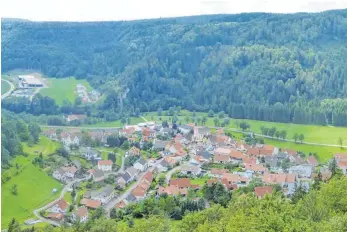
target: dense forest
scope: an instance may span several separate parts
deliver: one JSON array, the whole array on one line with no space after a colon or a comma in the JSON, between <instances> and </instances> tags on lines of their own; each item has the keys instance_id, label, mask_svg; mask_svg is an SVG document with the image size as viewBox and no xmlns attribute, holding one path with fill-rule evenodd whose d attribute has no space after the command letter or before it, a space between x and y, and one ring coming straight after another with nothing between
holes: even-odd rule
<instances>
[{"instance_id":1,"label":"dense forest","mask_svg":"<svg viewBox=\"0 0 347 232\"><path fill-rule=\"evenodd\" d=\"M9 161L11 158L17 155L24 155L22 146L22 142L26 142L30 145L37 143L39 140L41 129L37 124L32 123L28 124L15 115L7 112L1 118L1 168L4 169L8 168L10 164Z\"/></svg>"},{"instance_id":2,"label":"dense forest","mask_svg":"<svg viewBox=\"0 0 347 232\"><path fill-rule=\"evenodd\" d=\"M347 9L311 14L304 13L292 14L268 14L262 13L231 15L220 15L189 17L166 19L111 22L90 22L80 23L52 22L2 21L2 71L6 72L15 69L29 69L38 70L50 77L61 77L74 76L78 78L85 78L95 87L108 95L99 109L98 117L111 118L120 117L120 113L134 112L137 108L141 111L155 111L159 108L166 109L175 105L189 110L204 111L212 110L216 112L223 111L235 118L246 118L271 121L336 125L347 126L347 98Z\"/></svg>"},{"instance_id":3,"label":"dense forest","mask_svg":"<svg viewBox=\"0 0 347 232\"><path fill-rule=\"evenodd\" d=\"M180 207L177 207L177 199L170 197L162 197L159 199L151 198L146 201L140 202L137 207L133 207L132 210L134 217L127 217L127 210L112 210L111 219L106 219L104 211L100 208L89 213L89 222L81 224L77 223L70 227L53 228L52 225L37 231L61 232L70 232L88 231L92 232L113 231L123 232L127 231L146 232L152 231L159 232L190 232L197 231L201 232L240 231L258 231L263 232L267 231L318 232L343 232L347 231L347 202L346 200L347 178L336 176L326 184L322 182L307 193L304 191L299 192L297 191L292 199L285 198L282 193L278 191L261 199L256 199L252 192L234 192L231 201L224 207L219 204L212 204L210 208L199 210L199 203L195 203L187 201L182 202ZM19 231L19 225L14 219L9 226L9 232ZM182 220L170 221L170 217L175 219L177 212L181 212L181 210L185 210L186 212ZM121 221L116 221L119 216L124 217ZM25 231L36 231L34 227ZM137 218L143 217L144 218L135 220Z\"/></svg>"}]
</instances>

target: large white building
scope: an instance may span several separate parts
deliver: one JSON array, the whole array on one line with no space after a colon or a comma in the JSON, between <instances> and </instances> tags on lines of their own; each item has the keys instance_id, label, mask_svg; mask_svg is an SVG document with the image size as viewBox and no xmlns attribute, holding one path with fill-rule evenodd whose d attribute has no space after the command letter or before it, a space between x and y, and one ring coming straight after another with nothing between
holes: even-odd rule
<instances>
[{"instance_id":1,"label":"large white building","mask_svg":"<svg viewBox=\"0 0 347 232\"><path fill-rule=\"evenodd\" d=\"M20 87L25 88L30 88L43 87L43 83L40 80L33 76L29 75L18 75L18 79L20 83Z\"/></svg>"}]
</instances>

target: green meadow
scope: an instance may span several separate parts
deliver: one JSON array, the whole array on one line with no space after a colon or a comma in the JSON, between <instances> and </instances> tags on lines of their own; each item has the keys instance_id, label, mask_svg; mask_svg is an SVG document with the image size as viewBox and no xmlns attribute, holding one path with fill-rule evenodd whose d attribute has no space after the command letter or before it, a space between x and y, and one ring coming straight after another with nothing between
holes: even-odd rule
<instances>
[{"instance_id":1,"label":"green meadow","mask_svg":"<svg viewBox=\"0 0 347 232\"><path fill-rule=\"evenodd\" d=\"M242 119L231 119L228 128L235 128L239 129L237 125L241 122L245 122L249 123L250 127L250 131L257 133L261 133L261 127L269 127L267 128L275 127L279 130L287 130L287 139L292 139L295 133L303 133L305 138L304 141L325 144L339 144L337 139L342 138L344 145L347 145L347 127L320 126L316 125L305 125L299 124L270 122ZM144 117L148 120L161 121L170 120L173 116L158 116L156 112L144 113ZM182 123L187 123L192 122L193 113L182 109L180 117L178 115L178 120ZM214 118L207 117L206 126L214 126ZM200 117L207 116L207 113L196 112L196 117ZM223 119L218 119L222 122ZM188 122L186 120L188 116Z\"/></svg>"},{"instance_id":2,"label":"green meadow","mask_svg":"<svg viewBox=\"0 0 347 232\"><path fill-rule=\"evenodd\" d=\"M76 89L77 84L82 84L86 87L88 91L91 91L92 89L88 82L85 80L78 80L73 77L68 77L70 78L47 78L48 84L48 88L44 88L40 90L40 92L43 96L47 96L52 98L55 99L55 100L58 105L62 105L64 100L67 100L74 104L77 94Z\"/></svg>"},{"instance_id":3,"label":"green meadow","mask_svg":"<svg viewBox=\"0 0 347 232\"><path fill-rule=\"evenodd\" d=\"M21 223L34 216L32 212L33 210L42 206L58 197L60 191L63 187L63 185L49 176L42 170L32 164L32 160L41 153L44 157L53 153L59 146L59 144L51 141L44 137L41 137L40 142L32 147L30 147L26 144L23 144L23 151L29 155L27 157L23 156L18 156L12 161L13 167L5 172L11 176L10 180L2 185L1 194L2 205L1 226L3 227L7 226L11 219L14 217ZM15 185L17 185L18 192L15 196L11 192L11 188ZM55 194L51 192L55 187L58 190ZM17 172L16 165L17 163L20 167Z\"/></svg>"},{"instance_id":4,"label":"green meadow","mask_svg":"<svg viewBox=\"0 0 347 232\"><path fill-rule=\"evenodd\" d=\"M4 94L10 90L10 86L7 82L2 80L1 83L1 95Z\"/></svg>"}]
</instances>

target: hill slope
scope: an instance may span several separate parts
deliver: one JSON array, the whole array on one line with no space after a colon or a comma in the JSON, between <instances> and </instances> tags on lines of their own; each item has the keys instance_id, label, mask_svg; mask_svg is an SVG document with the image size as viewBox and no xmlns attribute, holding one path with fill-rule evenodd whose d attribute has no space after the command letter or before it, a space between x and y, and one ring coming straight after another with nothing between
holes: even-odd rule
<instances>
[{"instance_id":1,"label":"hill slope","mask_svg":"<svg viewBox=\"0 0 347 232\"><path fill-rule=\"evenodd\" d=\"M285 122L325 124L326 120L337 125L347 125L347 121L339 118L346 118L345 105L339 102L334 109L325 107L338 98L347 98L347 9L313 14L267 14L263 13L232 15L217 15L123 22L96 22L76 23L54 22L2 22L2 71L7 71L17 68L40 70L48 76L57 77L75 76L79 78L87 78L94 87L106 90L116 89L118 93L128 89L124 104L147 111L179 105L190 110L206 111L210 109L217 111L224 110L236 118L246 118ZM118 102L111 98L106 101L105 110L116 110L120 107ZM301 116L294 120L295 108L304 109L296 114ZM319 118L313 117L325 114Z\"/></svg>"}]
</instances>

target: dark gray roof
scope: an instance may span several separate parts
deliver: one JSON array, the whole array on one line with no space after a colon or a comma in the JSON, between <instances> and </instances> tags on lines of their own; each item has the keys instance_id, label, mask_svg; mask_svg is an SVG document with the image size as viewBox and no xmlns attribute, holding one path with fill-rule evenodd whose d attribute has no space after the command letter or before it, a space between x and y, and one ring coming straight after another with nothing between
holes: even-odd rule
<instances>
[{"instance_id":1,"label":"dark gray roof","mask_svg":"<svg viewBox=\"0 0 347 232\"><path fill-rule=\"evenodd\" d=\"M147 162L142 158L141 158L136 162L139 163L142 165L145 165Z\"/></svg>"},{"instance_id":2,"label":"dark gray roof","mask_svg":"<svg viewBox=\"0 0 347 232\"><path fill-rule=\"evenodd\" d=\"M93 173L94 178L99 178L104 176L104 172L101 170L96 170L94 174Z\"/></svg>"},{"instance_id":3,"label":"dark gray roof","mask_svg":"<svg viewBox=\"0 0 347 232\"><path fill-rule=\"evenodd\" d=\"M57 171L58 171L60 175L65 175L65 171L61 168L58 168Z\"/></svg>"},{"instance_id":4,"label":"dark gray roof","mask_svg":"<svg viewBox=\"0 0 347 232\"><path fill-rule=\"evenodd\" d=\"M157 140L156 139L153 145L153 148L156 149L165 149L166 145L170 142L169 141Z\"/></svg>"},{"instance_id":5,"label":"dark gray roof","mask_svg":"<svg viewBox=\"0 0 347 232\"><path fill-rule=\"evenodd\" d=\"M189 141L192 141L193 137L193 134L191 133L189 133L183 136Z\"/></svg>"},{"instance_id":6,"label":"dark gray roof","mask_svg":"<svg viewBox=\"0 0 347 232\"><path fill-rule=\"evenodd\" d=\"M169 166L169 164L164 158L160 163L162 166L167 167Z\"/></svg>"},{"instance_id":7,"label":"dark gray roof","mask_svg":"<svg viewBox=\"0 0 347 232\"><path fill-rule=\"evenodd\" d=\"M132 178L131 177L128 172L125 172L124 174L119 177L121 178L126 182L130 182L128 181Z\"/></svg>"},{"instance_id":8,"label":"dark gray roof","mask_svg":"<svg viewBox=\"0 0 347 232\"><path fill-rule=\"evenodd\" d=\"M114 190L112 186L108 186L104 187L101 191L101 193L103 196L107 196L111 195Z\"/></svg>"},{"instance_id":9,"label":"dark gray roof","mask_svg":"<svg viewBox=\"0 0 347 232\"><path fill-rule=\"evenodd\" d=\"M212 156L208 151L204 151L199 154L200 155L206 159L210 159Z\"/></svg>"},{"instance_id":10,"label":"dark gray roof","mask_svg":"<svg viewBox=\"0 0 347 232\"><path fill-rule=\"evenodd\" d=\"M133 176L137 175L135 174L139 172L138 171L137 169L133 167L130 167L126 169L126 172L130 174L129 175L133 177Z\"/></svg>"},{"instance_id":11,"label":"dark gray roof","mask_svg":"<svg viewBox=\"0 0 347 232\"><path fill-rule=\"evenodd\" d=\"M206 127L199 127L198 130L199 133L202 134L206 134L211 132L210 128Z\"/></svg>"},{"instance_id":12,"label":"dark gray roof","mask_svg":"<svg viewBox=\"0 0 347 232\"><path fill-rule=\"evenodd\" d=\"M184 128L182 129L190 130L194 128L188 125L179 125L179 128Z\"/></svg>"},{"instance_id":13,"label":"dark gray roof","mask_svg":"<svg viewBox=\"0 0 347 232\"><path fill-rule=\"evenodd\" d=\"M128 202L132 202L136 201L136 198L130 193L126 198L126 199Z\"/></svg>"}]
</instances>

